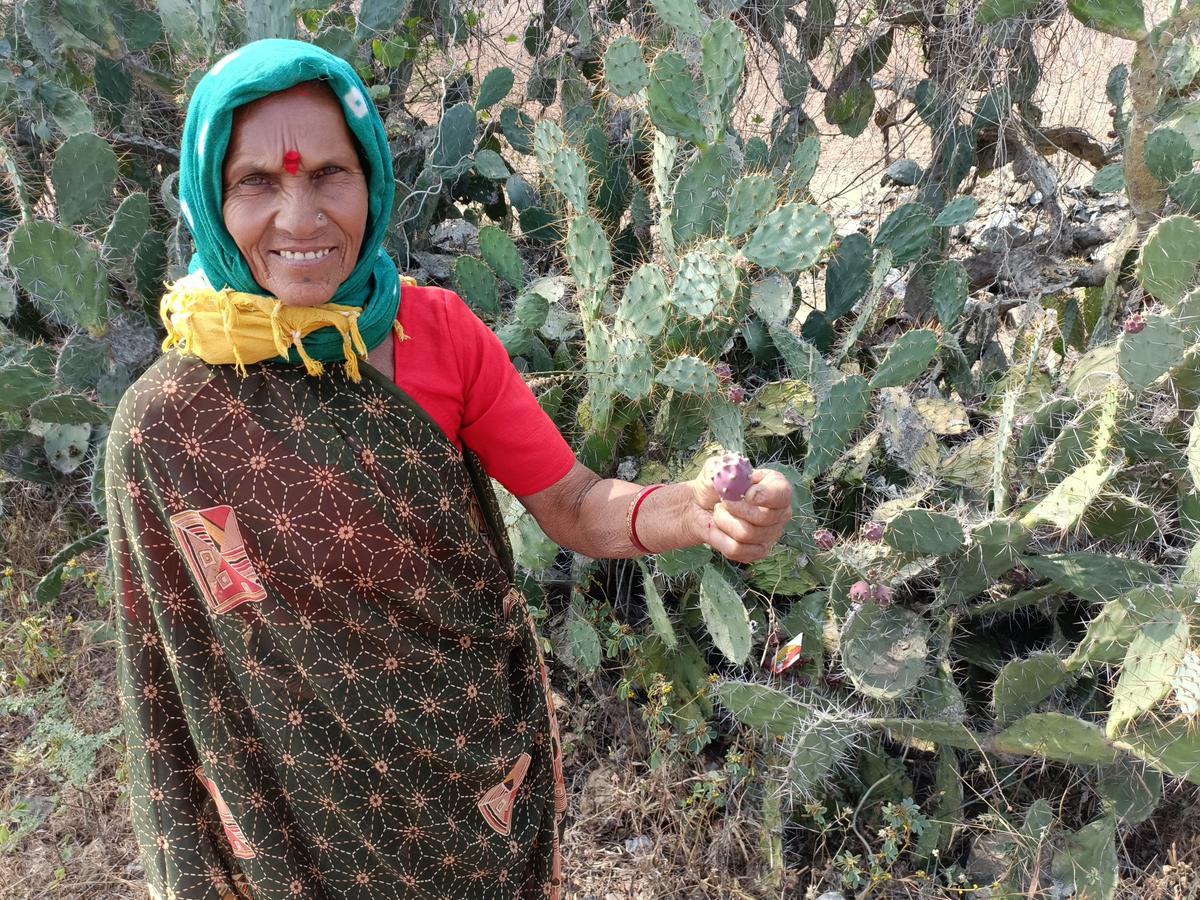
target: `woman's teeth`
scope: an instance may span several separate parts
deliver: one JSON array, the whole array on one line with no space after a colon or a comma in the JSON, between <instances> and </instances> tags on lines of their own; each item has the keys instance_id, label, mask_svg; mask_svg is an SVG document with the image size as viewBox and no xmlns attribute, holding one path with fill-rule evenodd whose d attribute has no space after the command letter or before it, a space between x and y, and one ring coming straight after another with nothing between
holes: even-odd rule
<instances>
[{"instance_id":1,"label":"woman's teeth","mask_svg":"<svg viewBox=\"0 0 1200 900\"><path fill-rule=\"evenodd\" d=\"M327 248L319 251L297 252L286 250L277 251L283 258L289 260L313 260L322 258L333 252L331 248Z\"/></svg>"}]
</instances>

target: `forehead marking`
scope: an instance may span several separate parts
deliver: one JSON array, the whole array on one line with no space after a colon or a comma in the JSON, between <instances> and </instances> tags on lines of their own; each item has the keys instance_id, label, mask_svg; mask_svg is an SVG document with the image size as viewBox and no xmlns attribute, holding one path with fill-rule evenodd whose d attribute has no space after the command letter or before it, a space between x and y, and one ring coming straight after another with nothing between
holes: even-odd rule
<instances>
[{"instance_id":1,"label":"forehead marking","mask_svg":"<svg viewBox=\"0 0 1200 900\"><path fill-rule=\"evenodd\" d=\"M301 155L297 150L291 149L284 154L283 161L283 165L286 171L292 175L297 175L301 160Z\"/></svg>"}]
</instances>

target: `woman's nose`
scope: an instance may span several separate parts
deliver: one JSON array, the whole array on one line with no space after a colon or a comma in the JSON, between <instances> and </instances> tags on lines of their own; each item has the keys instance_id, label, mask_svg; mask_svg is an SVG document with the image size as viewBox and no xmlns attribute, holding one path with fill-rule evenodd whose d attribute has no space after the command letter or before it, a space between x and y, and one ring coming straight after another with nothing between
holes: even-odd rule
<instances>
[{"instance_id":1,"label":"woman's nose","mask_svg":"<svg viewBox=\"0 0 1200 900\"><path fill-rule=\"evenodd\" d=\"M324 219L319 217L319 210L314 191L307 185L288 185L281 193L280 205L275 216L275 227L280 231L298 238L313 235L321 229Z\"/></svg>"}]
</instances>

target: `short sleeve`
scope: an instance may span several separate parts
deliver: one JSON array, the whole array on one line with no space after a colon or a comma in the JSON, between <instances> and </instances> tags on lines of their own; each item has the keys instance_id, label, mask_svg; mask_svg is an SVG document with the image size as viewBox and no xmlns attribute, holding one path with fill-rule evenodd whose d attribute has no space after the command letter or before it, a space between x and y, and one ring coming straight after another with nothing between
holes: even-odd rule
<instances>
[{"instance_id":1,"label":"short sleeve","mask_svg":"<svg viewBox=\"0 0 1200 900\"><path fill-rule=\"evenodd\" d=\"M447 291L446 308L448 331L452 338L463 384L464 402L460 435L462 442L478 455L488 474L516 496L529 496L555 484L569 472L575 463L574 453L512 363L501 341L457 296Z\"/></svg>"}]
</instances>

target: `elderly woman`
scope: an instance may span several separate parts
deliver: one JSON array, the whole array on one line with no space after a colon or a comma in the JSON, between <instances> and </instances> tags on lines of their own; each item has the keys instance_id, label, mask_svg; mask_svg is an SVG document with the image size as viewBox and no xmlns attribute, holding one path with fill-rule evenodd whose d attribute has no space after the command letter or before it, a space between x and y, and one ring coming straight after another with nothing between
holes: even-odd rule
<instances>
[{"instance_id":1,"label":"elderly woman","mask_svg":"<svg viewBox=\"0 0 1200 900\"><path fill-rule=\"evenodd\" d=\"M560 837L566 802L554 709L536 634L518 591L488 475L514 492L554 541L592 557L626 557L705 543L733 560L759 559L778 538L790 513L790 487L778 472L758 471L746 500L722 504L705 481L646 487L599 477L579 463L509 362L496 337L449 291L404 285L382 247L395 190L382 120L350 65L302 42L262 41L225 56L198 84L188 110L182 149L180 207L197 246L188 276L171 286L161 305L169 349L122 399L109 439L106 472L121 635L120 668L134 824L154 898L560 898Z\"/></svg>"}]
</instances>

